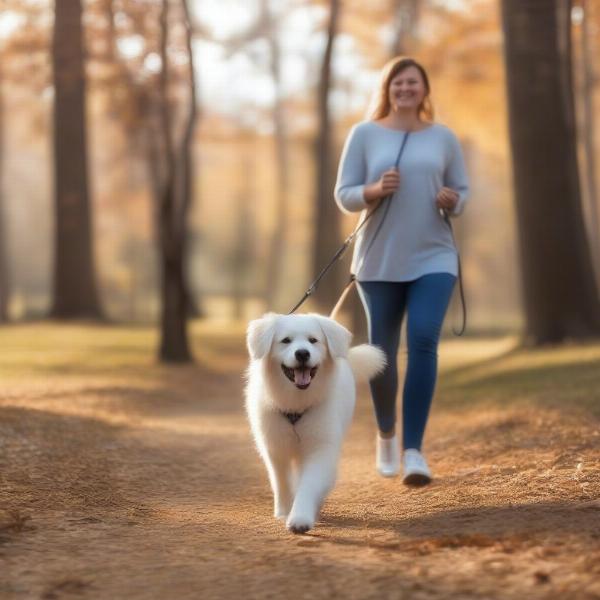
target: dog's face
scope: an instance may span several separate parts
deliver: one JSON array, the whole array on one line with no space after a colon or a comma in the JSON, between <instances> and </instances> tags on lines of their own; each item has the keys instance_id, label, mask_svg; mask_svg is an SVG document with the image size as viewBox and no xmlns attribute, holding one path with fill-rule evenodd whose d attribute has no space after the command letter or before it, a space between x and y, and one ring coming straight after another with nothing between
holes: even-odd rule
<instances>
[{"instance_id":1,"label":"dog's face","mask_svg":"<svg viewBox=\"0 0 600 600\"><path fill-rule=\"evenodd\" d=\"M318 375L318 370L323 367L329 358L346 358L351 338L351 333L334 320L318 315L311 314L303 315L279 315L271 313L249 323L247 341L249 352L253 360L267 358L278 365L282 375L298 389L305 390Z\"/></svg>"}]
</instances>

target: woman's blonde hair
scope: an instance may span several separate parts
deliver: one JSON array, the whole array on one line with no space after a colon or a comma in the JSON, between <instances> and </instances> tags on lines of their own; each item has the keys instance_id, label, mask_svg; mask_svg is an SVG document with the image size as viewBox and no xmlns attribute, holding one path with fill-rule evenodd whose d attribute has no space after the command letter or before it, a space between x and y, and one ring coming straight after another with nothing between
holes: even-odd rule
<instances>
[{"instance_id":1,"label":"woman's blonde hair","mask_svg":"<svg viewBox=\"0 0 600 600\"><path fill-rule=\"evenodd\" d=\"M420 73L423 79L426 91L426 95L418 108L418 117L423 120L434 121L434 113L433 106L430 99L430 86L427 74L423 66L413 59L399 56L392 59L382 69L380 84L374 95L369 112L368 118L372 120L378 120L388 115L391 109L389 97L389 88L392 80L402 71L410 67L415 67Z\"/></svg>"}]
</instances>

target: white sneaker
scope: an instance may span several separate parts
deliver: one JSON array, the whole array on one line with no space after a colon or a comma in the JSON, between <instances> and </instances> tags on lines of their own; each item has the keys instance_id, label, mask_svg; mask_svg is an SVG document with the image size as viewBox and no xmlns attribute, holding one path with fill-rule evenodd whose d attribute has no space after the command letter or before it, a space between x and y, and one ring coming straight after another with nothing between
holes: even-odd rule
<instances>
[{"instance_id":1,"label":"white sneaker","mask_svg":"<svg viewBox=\"0 0 600 600\"><path fill-rule=\"evenodd\" d=\"M382 438L378 432L376 446L376 467L379 473L385 477L392 477L398 474L400 467L400 452L397 437Z\"/></svg>"},{"instance_id":2,"label":"white sneaker","mask_svg":"<svg viewBox=\"0 0 600 600\"><path fill-rule=\"evenodd\" d=\"M431 473L426 461L421 452L416 449L405 449L403 456L403 483L408 485L421 486L425 485L431 482Z\"/></svg>"}]
</instances>

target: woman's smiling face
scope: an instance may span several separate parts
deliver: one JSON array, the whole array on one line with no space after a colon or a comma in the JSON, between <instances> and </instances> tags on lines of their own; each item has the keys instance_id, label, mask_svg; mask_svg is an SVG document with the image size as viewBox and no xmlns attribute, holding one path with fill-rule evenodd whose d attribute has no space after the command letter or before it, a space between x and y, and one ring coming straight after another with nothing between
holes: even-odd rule
<instances>
[{"instance_id":1,"label":"woman's smiling face","mask_svg":"<svg viewBox=\"0 0 600 600\"><path fill-rule=\"evenodd\" d=\"M427 90L422 76L419 70L413 65L402 70L391 80L388 93L390 104L392 110L400 110L413 109L417 111L427 94Z\"/></svg>"}]
</instances>

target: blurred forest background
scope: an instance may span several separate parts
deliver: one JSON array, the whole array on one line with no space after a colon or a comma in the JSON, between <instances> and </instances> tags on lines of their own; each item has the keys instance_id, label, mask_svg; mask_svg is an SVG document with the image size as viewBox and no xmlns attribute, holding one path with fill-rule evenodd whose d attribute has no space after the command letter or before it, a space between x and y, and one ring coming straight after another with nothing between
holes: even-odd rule
<instances>
[{"instance_id":1,"label":"blurred forest background","mask_svg":"<svg viewBox=\"0 0 600 600\"><path fill-rule=\"evenodd\" d=\"M467 290L470 332L521 331L541 303L539 294L528 314L520 274L540 270L517 233L532 226L513 199L513 161L520 144L539 149L538 163L524 167L533 179L548 182L547 206L572 206L584 216L585 232L570 228L568 216L531 201L531 209L549 248L578 244L583 234L589 309L595 311L600 270L599 209L596 168L600 161L599 89L600 3L595 0L549 1L445 0L113 0L2 0L0 22L0 319L11 322L48 317L107 319L128 324L163 322L163 357L186 357L184 313L191 317L243 321L266 310L288 311L357 221L338 212L332 192L341 147L351 125L364 118L383 63L402 53L416 57L429 70L436 119L454 129L463 144L472 186L470 204L456 225ZM573 194L552 185L557 169L544 150L555 142L565 150L564 171L569 172L568 148L550 110L557 92L548 86L537 97L513 99L513 106L527 106L522 118L540 124L534 139L519 137L519 122L510 120L507 86L534 93L539 76L520 58L520 71L506 81L504 43L529 34L518 13L528 10L537 23L552 16L542 31L563 62L555 65L576 111L565 119L577 158ZM307 306L329 312L341 290L350 260L346 261L322 283L318 296ZM544 228L546 217L564 223L566 241ZM562 278L550 250L546 249L548 277ZM528 184L519 175L514 182L527 194ZM455 305L446 326L460 320ZM360 309L352 305L359 330ZM553 299L540 288L545 303Z\"/></svg>"}]
</instances>

